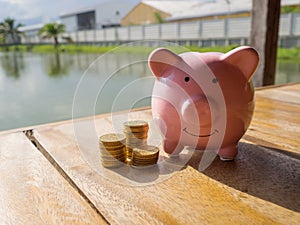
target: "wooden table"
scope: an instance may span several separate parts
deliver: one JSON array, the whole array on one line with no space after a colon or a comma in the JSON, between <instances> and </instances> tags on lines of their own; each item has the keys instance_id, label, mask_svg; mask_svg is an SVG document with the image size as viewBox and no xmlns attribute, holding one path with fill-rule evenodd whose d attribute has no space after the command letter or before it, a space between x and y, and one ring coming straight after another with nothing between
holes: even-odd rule
<instances>
[{"instance_id":1,"label":"wooden table","mask_svg":"<svg viewBox=\"0 0 300 225\"><path fill-rule=\"evenodd\" d=\"M223 162L216 158L210 166L201 173L197 169L203 153L199 152L183 155L178 159L170 159L164 168L149 169L154 171L142 170L124 166L124 169L105 169L101 166L97 144L97 136L113 131L112 121L109 115L101 115L91 118L49 124L21 130L2 132L0 136L0 224L300 224L300 91L300 83L283 86L260 89L256 91L256 108L251 126L239 146L240 150L235 162ZM144 109L130 113L129 118L151 120L151 109ZM177 168L174 162L188 156L186 166Z\"/></svg>"}]
</instances>

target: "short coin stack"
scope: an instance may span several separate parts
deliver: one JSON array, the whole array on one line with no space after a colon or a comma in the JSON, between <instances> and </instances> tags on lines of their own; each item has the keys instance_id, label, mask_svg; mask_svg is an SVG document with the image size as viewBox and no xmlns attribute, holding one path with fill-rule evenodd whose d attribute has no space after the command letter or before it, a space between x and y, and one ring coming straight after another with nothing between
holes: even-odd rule
<instances>
[{"instance_id":1,"label":"short coin stack","mask_svg":"<svg viewBox=\"0 0 300 225\"><path fill-rule=\"evenodd\" d=\"M133 148L142 148L146 146L147 146L147 140L149 127L147 122L142 120L131 120L133 121L128 121L123 124L124 126L124 133L126 137L126 155L128 160L131 160Z\"/></svg>"},{"instance_id":2,"label":"short coin stack","mask_svg":"<svg viewBox=\"0 0 300 225\"><path fill-rule=\"evenodd\" d=\"M149 146L147 146L143 148L134 148L131 162L131 165L136 167L140 167L153 165L157 163L159 155L159 150L157 147L148 145Z\"/></svg>"},{"instance_id":3,"label":"short coin stack","mask_svg":"<svg viewBox=\"0 0 300 225\"><path fill-rule=\"evenodd\" d=\"M124 144L125 142L125 136L122 134L109 133L104 135L100 136L99 141L99 147L101 155L102 165L105 167L118 167L122 166L126 159L125 153L125 149L126 149Z\"/></svg>"}]
</instances>

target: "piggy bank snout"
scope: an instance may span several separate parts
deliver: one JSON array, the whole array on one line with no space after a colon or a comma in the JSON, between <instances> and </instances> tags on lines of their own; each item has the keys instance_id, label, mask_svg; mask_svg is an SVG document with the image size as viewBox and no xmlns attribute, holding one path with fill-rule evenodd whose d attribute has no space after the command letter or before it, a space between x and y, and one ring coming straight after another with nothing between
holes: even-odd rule
<instances>
[{"instance_id":1,"label":"piggy bank snout","mask_svg":"<svg viewBox=\"0 0 300 225\"><path fill-rule=\"evenodd\" d=\"M193 126L206 126L211 124L211 112L210 105L207 99L203 96L204 97L198 97L193 99L189 99L184 102L182 106L181 111L182 118L184 121L186 123Z\"/></svg>"}]
</instances>

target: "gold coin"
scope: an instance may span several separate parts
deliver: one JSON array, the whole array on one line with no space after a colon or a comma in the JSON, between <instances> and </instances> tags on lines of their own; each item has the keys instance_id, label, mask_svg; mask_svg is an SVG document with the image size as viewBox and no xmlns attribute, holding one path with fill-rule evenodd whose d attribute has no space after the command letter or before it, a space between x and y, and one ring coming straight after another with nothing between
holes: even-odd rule
<instances>
[{"instance_id":1,"label":"gold coin","mask_svg":"<svg viewBox=\"0 0 300 225\"><path fill-rule=\"evenodd\" d=\"M130 143L142 143L147 142L147 141L146 137L145 139L131 138L127 138L125 144Z\"/></svg>"},{"instance_id":2,"label":"gold coin","mask_svg":"<svg viewBox=\"0 0 300 225\"><path fill-rule=\"evenodd\" d=\"M126 146L128 146L128 147L133 149L134 148L141 148L147 145L147 143L127 143Z\"/></svg>"},{"instance_id":3,"label":"gold coin","mask_svg":"<svg viewBox=\"0 0 300 225\"><path fill-rule=\"evenodd\" d=\"M105 162L114 162L121 161L125 161L125 157L126 159L125 155L121 156L119 158L109 157L101 157L101 160Z\"/></svg>"},{"instance_id":4,"label":"gold coin","mask_svg":"<svg viewBox=\"0 0 300 225\"><path fill-rule=\"evenodd\" d=\"M134 148L132 152L132 162L131 164L135 166L146 166L156 164L158 160L159 154L159 149L155 146L154 146L147 145L142 148Z\"/></svg>"},{"instance_id":5,"label":"gold coin","mask_svg":"<svg viewBox=\"0 0 300 225\"><path fill-rule=\"evenodd\" d=\"M115 158L120 157L126 154L123 152L112 154L108 153L104 153L102 152L100 153L102 157L114 157Z\"/></svg>"},{"instance_id":6,"label":"gold coin","mask_svg":"<svg viewBox=\"0 0 300 225\"><path fill-rule=\"evenodd\" d=\"M142 157L150 157L156 154L158 154L159 150L157 147L153 146L146 146L143 148L134 148L133 150L134 154L139 155Z\"/></svg>"},{"instance_id":7,"label":"gold coin","mask_svg":"<svg viewBox=\"0 0 300 225\"><path fill-rule=\"evenodd\" d=\"M132 162L131 165L134 166L139 167L143 167L157 164L155 163L141 164L136 163Z\"/></svg>"},{"instance_id":8,"label":"gold coin","mask_svg":"<svg viewBox=\"0 0 300 225\"><path fill-rule=\"evenodd\" d=\"M145 162L143 161L137 161L134 159L132 159L132 163L137 164L143 165L150 164L155 164L158 162L156 160L152 161Z\"/></svg>"},{"instance_id":9,"label":"gold coin","mask_svg":"<svg viewBox=\"0 0 300 225\"><path fill-rule=\"evenodd\" d=\"M109 145L105 144L105 145L100 142L99 144L99 148L101 149L105 149L109 151L112 150L119 149L125 147L125 141L123 145L123 143L119 143L115 145Z\"/></svg>"},{"instance_id":10,"label":"gold coin","mask_svg":"<svg viewBox=\"0 0 300 225\"><path fill-rule=\"evenodd\" d=\"M147 133L125 133L126 138L129 139L127 138L134 139L145 139L149 136L148 135Z\"/></svg>"},{"instance_id":11,"label":"gold coin","mask_svg":"<svg viewBox=\"0 0 300 225\"><path fill-rule=\"evenodd\" d=\"M126 152L117 152L113 153L105 152L100 152L101 156L110 157L119 157L126 154L124 153Z\"/></svg>"},{"instance_id":12,"label":"gold coin","mask_svg":"<svg viewBox=\"0 0 300 225\"><path fill-rule=\"evenodd\" d=\"M128 121L123 124L124 126L124 130L125 134L127 132L148 132L149 126L147 122L142 120L131 120L133 121Z\"/></svg>"},{"instance_id":13,"label":"gold coin","mask_svg":"<svg viewBox=\"0 0 300 225\"><path fill-rule=\"evenodd\" d=\"M153 160L157 158L158 156L158 154L153 155L145 157L140 155L138 155L134 152L132 153L134 158L138 160L145 160L145 161L149 160Z\"/></svg>"},{"instance_id":14,"label":"gold coin","mask_svg":"<svg viewBox=\"0 0 300 225\"><path fill-rule=\"evenodd\" d=\"M116 153L113 154L101 152L102 153L100 153L102 157L114 157L115 158L120 157L126 154L124 152Z\"/></svg>"},{"instance_id":15,"label":"gold coin","mask_svg":"<svg viewBox=\"0 0 300 225\"><path fill-rule=\"evenodd\" d=\"M141 162L148 162L155 161L159 158L158 157L148 158L138 158L134 155L133 154L132 159L134 159L134 161Z\"/></svg>"},{"instance_id":16,"label":"gold coin","mask_svg":"<svg viewBox=\"0 0 300 225\"><path fill-rule=\"evenodd\" d=\"M101 141L103 145L108 146L111 144L112 145L119 145L117 144L121 145L125 140L125 136L122 134L114 133L111 133L107 134L100 136L99 141Z\"/></svg>"},{"instance_id":17,"label":"gold coin","mask_svg":"<svg viewBox=\"0 0 300 225\"><path fill-rule=\"evenodd\" d=\"M99 150L101 151L99 152L103 152L112 153L121 152L125 150L126 146L124 144L123 146L115 148L108 148L100 146Z\"/></svg>"},{"instance_id":18,"label":"gold coin","mask_svg":"<svg viewBox=\"0 0 300 225\"><path fill-rule=\"evenodd\" d=\"M149 127L134 127L128 128L130 127L124 127L124 130L123 131L125 134L130 133L135 134L144 133L148 133Z\"/></svg>"},{"instance_id":19,"label":"gold coin","mask_svg":"<svg viewBox=\"0 0 300 225\"><path fill-rule=\"evenodd\" d=\"M133 158L138 161L152 161L157 159L158 158L158 154L157 154L152 157L146 157L148 158L142 157L138 157L134 152L133 154Z\"/></svg>"},{"instance_id":20,"label":"gold coin","mask_svg":"<svg viewBox=\"0 0 300 225\"><path fill-rule=\"evenodd\" d=\"M124 125L126 127L143 127L147 126L148 128L148 123L146 121L140 120L132 120L124 122L123 126Z\"/></svg>"},{"instance_id":21,"label":"gold coin","mask_svg":"<svg viewBox=\"0 0 300 225\"><path fill-rule=\"evenodd\" d=\"M106 160L116 160L114 159L119 160L120 160L124 158L125 158L125 154L121 154L123 155L115 156L109 156L103 155L102 154L101 159Z\"/></svg>"}]
</instances>

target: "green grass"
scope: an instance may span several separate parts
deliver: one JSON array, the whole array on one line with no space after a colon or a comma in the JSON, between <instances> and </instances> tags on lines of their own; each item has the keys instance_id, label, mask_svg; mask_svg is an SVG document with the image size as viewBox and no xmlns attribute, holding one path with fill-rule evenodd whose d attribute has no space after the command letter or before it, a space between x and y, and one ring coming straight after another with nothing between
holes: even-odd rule
<instances>
[{"instance_id":1,"label":"green grass","mask_svg":"<svg viewBox=\"0 0 300 225\"><path fill-rule=\"evenodd\" d=\"M76 53L80 52L85 53L104 53L109 51L114 50L118 52L141 53L150 53L154 48L155 47L137 46L107 46L85 45L76 45L72 44L74 45L60 45L59 47L59 51L71 53ZM174 46L170 46L169 48L177 52L188 51L210 52L208 51L217 52L224 52L224 53L233 49L238 46L222 46L201 48L196 46L184 46L178 47ZM55 52L55 48L51 45L36 45L31 48L32 53L33 52L40 53Z\"/></svg>"},{"instance_id":2,"label":"green grass","mask_svg":"<svg viewBox=\"0 0 300 225\"><path fill-rule=\"evenodd\" d=\"M68 45L60 45L57 51L72 53L96 53L101 54L113 50L117 52L134 53L134 54L141 53L150 53L154 49L153 47L137 46L129 47L131 46L107 46L85 45L79 45L72 44ZM23 52L28 51L38 53L50 53L56 51L53 45L35 45L29 46L19 45L17 46L1 47L0 50L3 51L21 51ZM188 51L207 52L221 52L225 53L233 49L238 46L232 45L230 46L225 46L207 47L203 48L196 46L194 46L168 47L176 52ZM279 48L277 54L277 59L280 61L300 61L300 48L288 48L290 49L283 48Z\"/></svg>"},{"instance_id":3,"label":"green grass","mask_svg":"<svg viewBox=\"0 0 300 225\"><path fill-rule=\"evenodd\" d=\"M72 44L70 45L60 45L57 50L61 52L76 53L99 53L101 54L110 51L114 50L118 52L125 52L136 53L140 52L144 53L149 51L150 52L153 48L141 46L136 46L132 47L128 46L122 46L120 49L120 46L107 46L87 45L78 45ZM56 50L53 45L34 45L36 46L31 46L27 48L27 50L36 53L48 53L55 52Z\"/></svg>"},{"instance_id":4,"label":"green grass","mask_svg":"<svg viewBox=\"0 0 300 225\"><path fill-rule=\"evenodd\" d=\"M224 53L229 51L239 46L234 45L231 45L229 46L221 46L209 47L205 47L191 46L185 47L187 48L191 51L202 52L220 52Z\"/></svg>"},{"instance_id":5,"label":"green grass","mask_svg":"<svg viewBox=\"0 0 300 225\"><path fill-rule=\"evenodd\" d=\"M291 48L289 49L279 48L277 52L277 59L280 61L295 61L299 62L300 60L300 48Z\"/></svg>"},{"instance_id":6,"label":"green grass","mask_svg":"<svg viewBox=\"0 0 300 225\"><path fill-rule=\"evenodd\" d=\"M36 53L49 53L57 51L64 52L75 53L79 52L90 53L103 53L109 51L113 49L118 46L106 46L108 47L103 46L99 47L100 46L90 45L60 45L57 50L53 47L55 46L48 44L50 45L30 45L26 46L22 45L10 46L1 47L1 51L19 51L23 52L28 51Z\"/></svg>"}]
</instances>

